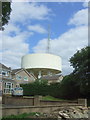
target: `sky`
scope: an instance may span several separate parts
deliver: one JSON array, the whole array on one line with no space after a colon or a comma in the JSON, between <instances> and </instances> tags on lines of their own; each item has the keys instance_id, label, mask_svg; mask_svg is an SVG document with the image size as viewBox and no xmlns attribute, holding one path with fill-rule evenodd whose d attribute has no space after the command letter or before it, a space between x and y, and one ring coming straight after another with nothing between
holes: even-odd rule
<instances>
[{"instance_id":1,"label":"sky","mask_svg":"<svg viewBox=\"0 0 90 120\"><path fill-rule=\"evenodd\" d=\"M21 66L21 58L23 55L35 53L46 53L47 51L48 30L48 24L50 27L50 53L53 54L60 56L62 60L62 74L65 75L69 74L73 71L73 67L71 66L69 61L72 56L79 50L84 47L88 46L88 3L86 2L12 2L11 6L12 10L10 17L10 21L9 21L8 25L5 25L5 30L1 33L0 31L0 62L13 69L20 68Z\"/></svg>"}]
</instances>

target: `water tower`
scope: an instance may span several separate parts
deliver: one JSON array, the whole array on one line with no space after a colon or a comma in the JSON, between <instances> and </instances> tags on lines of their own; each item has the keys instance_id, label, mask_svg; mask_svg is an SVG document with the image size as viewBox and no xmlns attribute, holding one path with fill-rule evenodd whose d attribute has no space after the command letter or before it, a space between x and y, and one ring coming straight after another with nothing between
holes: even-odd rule
<instances>
[{"instance_id":1,"label":"water tower","mask_svg":"<svg viewBox=\"0 0 90 120\"><path fill-rule=\"evenodd\" d=\"M61 60L60 56L59 56L52 54L49 53L50 45L50 32L48 32L48 40L47 53L43 53L29 54L22 57L21 63L21 67L27 70L29 73L33 73L35 76L39 78L43 75L51 75L60 73L62 68L61 67Z\"/></svg>"},{"instance_id":2,"label":"water tower","mask_svg":"<svg viewBox=\"0 0 90 120\"><path fill-rule=\"evenodd\" d=\"M49 75L53 74L57 74L61 72L61 58L58 56L51 54L47 54L44 53L40 54L29 54L22 57L21 66L23 68L24 68L29 72L34 74L34 76L35 74L37 78L37 75L39 79L41 76L42 75L44 75L51 74Z\"/></svg>"}]
</instances>

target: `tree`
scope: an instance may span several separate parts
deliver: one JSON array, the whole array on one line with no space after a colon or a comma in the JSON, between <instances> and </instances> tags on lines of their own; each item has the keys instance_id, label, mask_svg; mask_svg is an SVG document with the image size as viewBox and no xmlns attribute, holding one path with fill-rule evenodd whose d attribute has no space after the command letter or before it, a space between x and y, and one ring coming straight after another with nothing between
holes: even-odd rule
<instances>
[{"instance_id":1,"label":"tree","mask_svg":"<svg viewBox=\"0 0 90 120\"><path fill-rule=\"evenodd\" d=\"M24 93L24 95L33 95L31 96L38 95L47 95L48 93L48 89L47 80L45 80L37 79L35 82L27 84L21 84L21 87L23 87Z\"/></svg>"},{"instance_id":2,"label":"tree","mask_svg":"<svg viewBox=\"0 0 90 120\"><path fill-rule=\"evenodd\" d=\"M79 97L80 95L80 94L79 90L80 92L79 88L79 84L77 84L78 82L78 80L75 75L71 74L66 76L65 76L62 81L61 84L60 90L59 94L60 92L59 97L66 99L75 99Z\"/></svg>"},{"instance_id":3,"label":"tree","mask_svg":"<svg viewBox=\"0 0 90 120\"><path fill-rule=\"evenodd\" d=\"M1 10L0 17L1 15L0 20L0 30L4 30L4 27L3 27L6 23L7 25L9 20L10 20L11 6L11 2L7 2L9 1L5 2L0 2L0 10L1 8L0 12Z\"/></svg>"},{"instance_id":4,"label":"tree","mask_svg":"<svg viewBox=\"0 0 90 120\"><path fill-rule=\"evenodd\" d=\"M77 76L78 80L79 80L78 83L80 86L80 90L81 94L85 96L86 97L88 97L90 93L90 82L89 78L90 80L90 75L89 68L88 68L90 64L90 46L88 46L84 48L78 51L77 50L77 54L76 52L73 57L70 58L71 67L72 65L74 69L74 70L72 74L76 76Z\"/></svg>"},{"instance_id":5,"label":"tree","mask_svg":"<svg viewBox=\"0 0 90 120\"><path fill-rule=\"evenodd\" d=\"M87 67L88 69L88 64L90 61L89 57L90 51L90 47L87 47L82 49L78 51L76 51L78 52L74 54L74 56L70 58L71 67L72 65L74 69L74 73L79 73L80 71L84 71L84 72L88 70ZM81 69L84 68L83 70Z\"/></svg>"}]
</instances>

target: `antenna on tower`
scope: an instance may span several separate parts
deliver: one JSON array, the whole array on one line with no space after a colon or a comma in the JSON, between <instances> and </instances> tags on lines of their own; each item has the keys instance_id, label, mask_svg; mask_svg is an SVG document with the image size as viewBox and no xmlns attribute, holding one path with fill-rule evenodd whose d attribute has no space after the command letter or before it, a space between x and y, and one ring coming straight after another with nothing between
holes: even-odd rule
<instances>
[{"instance_id":1,"label":"antenna on tower","mask_svg":"<svg viewBox=\"0 0 90 120\"><path fill-rule=\"evenodd\" d=\"M51 52L50 51L50 25L48 25L48 35L47 48L47 53Z\"/></svg>"}]
</instances>

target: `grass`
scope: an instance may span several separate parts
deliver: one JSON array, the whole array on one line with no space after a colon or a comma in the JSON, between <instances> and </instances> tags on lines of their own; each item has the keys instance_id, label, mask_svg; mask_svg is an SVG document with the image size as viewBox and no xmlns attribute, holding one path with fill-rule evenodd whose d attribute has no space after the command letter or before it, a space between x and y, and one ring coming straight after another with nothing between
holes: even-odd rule
<instances>
[{"instance_id":1,"label":"grass","mask_svg":"<svg viewBox=\"0 0 90 120\"><path fill-rule=\"evenodd\" d=\"M2 118L1 120L52 120L52 118L47 117L49 118L45 117L46 116L42 113L36 112L33 112L29 113L25 113L17 115L13 115L7 116ZM55 117L53 120L57 120Z\"/></svg>"},{"instance_id":2,"label":"grass","mask_svg":"<svg viewBox=\"0 0 90 120\"><path fill-rule=\"evenodd\" d=\"M2 120L9 118L27 118L29 116L35 116L37 114L41 114L37 112L33 112L31 113L25 113L17 115L12 115L4 117L3 118Z\"/></svg>"},{"instance_id":3,"label":"grass","mask_svg":"<svg viewBox=\"0 0 90 120\"><path fill-rule=\"evenodd\" d=\"M42 100L49 100L56 101L54 100L59 101L62 99L55 98L51 96L44 96L43 95Z\"/></svg>"},{"instance_id":4,"label":"grass","mask_svg":"<svg viewBox=\"0 0 90 120\"><path fill-rule=\"evenodd\" d=\"M69 99L62 99L56 98L48 95L46 96L42 96L42 100L46 100L55 101L63 101L61 100L66 101ZM33 96L24 96L25 98L28 97L28 98Z\"/></svg>"},{"instance_id":5,"label":"grass","mask_svg":"<svg viewBox=\"0 0 90 120\"><path fill-rule=\"evenodd\" d=\"M46 100L55 101L63 101L61 100L66 101L73 101L77 99L74 99L73 100L71 99L72 100L66 99L62 99L53 97L48 95L49 96L42 96L42 100Z\"/></svg>"}]
</instances>

